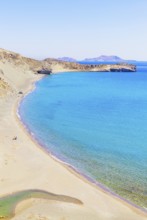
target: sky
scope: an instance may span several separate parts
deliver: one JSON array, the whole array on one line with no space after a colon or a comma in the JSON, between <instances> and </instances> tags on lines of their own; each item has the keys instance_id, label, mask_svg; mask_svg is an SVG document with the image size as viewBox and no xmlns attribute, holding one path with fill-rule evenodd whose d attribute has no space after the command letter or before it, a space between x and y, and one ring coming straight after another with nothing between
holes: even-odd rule
<instances>
[{"instance_id":1,"label":"sky","mask_svg":"<svg viewBox=\"0 0 147 220\"><path fill-rule=\"evenodd\" d=\"M101 55L116 55L126 59L147 60L147 0L0 0L0 48L9 50L20 53L25 56L32 57L38 59L44 59L48 57L56 58L66 56L75 58L79 60L86 58L90 58L97 57Z\"/></svg>"}]
</instances>

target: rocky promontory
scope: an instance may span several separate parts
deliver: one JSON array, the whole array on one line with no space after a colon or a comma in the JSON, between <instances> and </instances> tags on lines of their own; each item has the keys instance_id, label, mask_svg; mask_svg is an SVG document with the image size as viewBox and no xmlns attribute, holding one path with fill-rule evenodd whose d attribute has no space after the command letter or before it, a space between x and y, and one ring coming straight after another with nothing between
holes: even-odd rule
<instances>
[{"instance_id":1,"label":"rocky promontory","mask_svg":"<svg viewBox=\"0 0 147 220\"><path fill-rule=\"evenodd\" d=\"M25 68L25 70L29 70L35 72L42 70L40 69L47 70L52 70L53 74L54 72L73 71L83 71L102 72L135 72L136 70L136 66L131 64L124 63L116 64L101 64L97 65L93 64L82 64L75 62L69 62L56 59L49 58L42 60L37 60L30 58L25 57L20 55L20 54L9 51L2 49L0 49L0 60L2 63L6 63L6 62L13 65L13 66L21 68L22 66L22 69Z\"/></svg>"},{"instance_id":2,"label":"rocky promontory","mask_svg":"<svg viewBox=\"0 0 147 220\"><path fill-rule=\"evenodd\" d=\"M48 67L49 66L50 66L52 70L56 72L65 71L81 71L98 72L135 72L136 70L136 66L132 64L123 63L117 64L80 64L76 62L71 62L61 61L54 59L46 58L48 59L43 60L44 66Z\"/></svg>"},{"instance_id":3,"label":"rocky promontory","mask_svg":"<svg viewBox=\"0 0 147 220\"><path fill-rule=\"evenodd\" d=\"M89 64L82 64L75 62L70 62L54 59L48 58L44 60L37 60L30 58L25 57L17 53L16 53L2 49L0 49L0 93L4 93L12 88L16 91L16 85L14 89L14 81L16 82L15 78L17 73L17 82L21 89L22 88L24 84L24 78L26 79L30 77L33 73L36 74L38 73L45 74L53 73L58 72L79 72L83 71L94 72L135 72L136 70L136 66L134 65L124 63L116 64L103 64L99 65Z\"/></svg>"}]
</instances>

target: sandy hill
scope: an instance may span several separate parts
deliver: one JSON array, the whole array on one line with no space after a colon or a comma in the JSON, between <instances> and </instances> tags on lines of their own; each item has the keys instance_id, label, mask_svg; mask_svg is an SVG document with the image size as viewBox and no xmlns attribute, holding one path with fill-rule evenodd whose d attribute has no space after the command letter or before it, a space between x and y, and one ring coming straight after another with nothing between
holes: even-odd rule
<instances>
[{"instance_id":1,"label":"sandy hill","mask_svg":"<svg viewBox=\"0 0 147 220\"><path fill-rule=\"evenodd\" d=\"M33 74L35 71L35 69L42 68L42 64L38 61L28 58L26 58L22 56L19 54L1 49L0 50L0 74L1 82L0 86L1 90L5 83L5 90L8 90L10 87L12 91L18 91L19 89L23 89L24 84L26 80L30 78L30 75L34 75ZM7 83L7 87L6 85Z\"/></svg>"},{"instance_id":2,"label":"sandy hill","mask_svg":"<svg viewBox=\"0 0 147 220\"><path fill-rule=\"evenodd\" d=\"M12 92L13 91L17 91L24 88L24 84L28 78L29 80L31 75L31 77L36 77L35 75L37 72L37 70L44 69L52 69L54 73L55 72L70 71L74 71L78 69L80 69L80 65L76 63L65 62L59 61L55 59L51 59L49 58L42 61L40 61L22 56L20 54L9 51L2 49L0 49L0 94L10 91L10 87Z\"/></svg>"}]
</instances>

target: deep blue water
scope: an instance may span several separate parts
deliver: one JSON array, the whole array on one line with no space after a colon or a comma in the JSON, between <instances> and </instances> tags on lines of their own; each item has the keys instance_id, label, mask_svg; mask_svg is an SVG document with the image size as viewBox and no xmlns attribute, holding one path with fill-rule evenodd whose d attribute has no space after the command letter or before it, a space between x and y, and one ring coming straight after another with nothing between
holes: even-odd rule
<instances>
[{"instance_id":1,"label":"deep blue water","mask_svg":"<svg viewBox=\"0 0 147 220\"><path fill-rule=\"evenodd\" d=\"M50 152L62 160L70 164L81 172L94 180L103 184L118 194L131 201L141 206L146 207L147 191L147 63L138 65L137 73L112 73L90 72L64 73L52 75L44 78L36 84L36 89L23 100L20 106L20 113L21 117L28 128L46 148Z\"/></svg>"}]
</instances>

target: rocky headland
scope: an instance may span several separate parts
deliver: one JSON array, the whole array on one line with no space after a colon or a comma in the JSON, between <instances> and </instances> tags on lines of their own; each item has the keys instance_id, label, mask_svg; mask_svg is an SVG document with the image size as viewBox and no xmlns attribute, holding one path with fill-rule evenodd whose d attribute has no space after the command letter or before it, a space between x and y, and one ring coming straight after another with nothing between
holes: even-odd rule
<instances>
[{"instance_id":1,"label":"rocky headland","mask_svg":"<svg viewBox=\"0 0 147 220\"><path fill-rule=\"evenodd\" d=\"M81 71L98 72L135 72L136 70L136 66L134 65L125 63L115 64L80 64L76 62L70 62L62 61L54 59L46 58L48 59L43 60L42 62L44 66L49 67L54 71L58 71L58 67L60 72L60 69L62 69L62 71Z\"/></svg>"},{"instance_id":2,"label":"rocky headland","mask_svg":"<svg viewBox=\"0 0 147 220\"><path fill-rule=\"evenodd\" d=\"M99 65L89 64L80 64L76 62L69 62L55 59L49 58L42 60L37 60L25 57L17 53L16 53L2 49L0 49L0 95L3 95L8 92L17 91L23 87L24 83L25 80L29 79L29 77L35 74L39 73L46 74L58 72L82 71L101 72L135 72L136 70L136 66L134 65L129 64L125 63L115 64L103 64ZM17 81L16 78L16 74L17 76Z\"/></svg>"},{"instance_id":3,"label":"rocky headland","mask_svg":"<svg viewBox=\"0 0 147 220\"><path fill-rule=\"evenodd\" d=\"M50 72L54 73L56 72L81 71L102 72L135 72L136 70L136 66L134 65L124 63L116 64L109 64L93 65L95 64L88 65L84 64L80 64L76 62L68 62L60 60L48 58L41 61L25 57L17 53L16 53L2 49L0 49L0 93L1 95L8 92L16 90L20 87L20 88L23 87L25 77L25 80L29 79L30 75L40 73L44 74L48 74ZM15 79L14 74L17 75L17 80Z\"/></svg>"}]
</instances>

